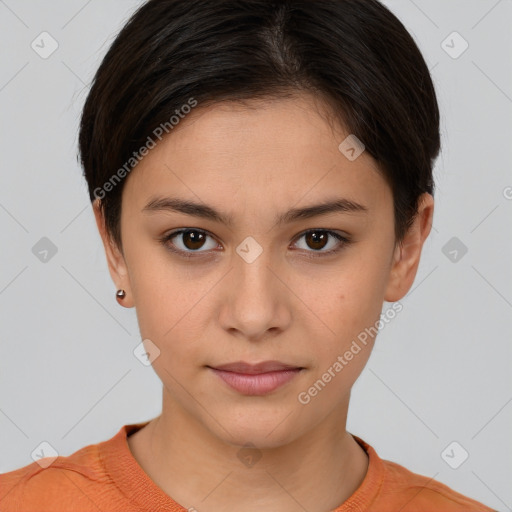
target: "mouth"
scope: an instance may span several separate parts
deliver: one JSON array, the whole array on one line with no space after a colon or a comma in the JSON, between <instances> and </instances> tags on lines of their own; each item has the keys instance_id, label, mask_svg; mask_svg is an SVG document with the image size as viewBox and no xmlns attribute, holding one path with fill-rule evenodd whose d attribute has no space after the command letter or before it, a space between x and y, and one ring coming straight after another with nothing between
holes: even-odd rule
<instances>
[{"instance_id":1,"label":"mouth","mask_svg":"<svg viewBox=\"0 0 512 512\"><path fill-rule=\"evenodd\" d=\"M208 368L231 388L240 393L246 395L264 395L273 391L283 386L295 378L299 374L306 368L283 363L278 361L267 361L255 364L252 364L241 361Z\"/></svg>"}]
</instances>

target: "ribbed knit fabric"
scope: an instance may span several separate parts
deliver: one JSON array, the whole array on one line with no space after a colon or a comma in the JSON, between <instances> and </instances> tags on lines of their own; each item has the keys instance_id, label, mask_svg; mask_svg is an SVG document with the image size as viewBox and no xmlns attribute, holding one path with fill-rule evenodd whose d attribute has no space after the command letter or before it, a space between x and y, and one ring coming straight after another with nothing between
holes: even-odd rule
<instances>
[{"instance_id":1,"label":"ribbed knit fabric","mask_svg":"<svg viewBox=\"0 0 512 512\"><path fill-rule=\"evenodd\" d=\"M103 442L87 446L68 456L60 456L45 470L36 462L16 470L0 475L0 512L124 512L139 511L186 512L194 504L178 504L155 484L137 463L129 448L127 436L145 426L148 422L123 426L113 438ZM358 437L353 436L369 456L368 471L362 483L353 495L332 512L471 512L493 512L489 508L452 490L447 486L429 478L412 473L398 464L380 459L374 449Z\"/></svg>"}]
</instances>

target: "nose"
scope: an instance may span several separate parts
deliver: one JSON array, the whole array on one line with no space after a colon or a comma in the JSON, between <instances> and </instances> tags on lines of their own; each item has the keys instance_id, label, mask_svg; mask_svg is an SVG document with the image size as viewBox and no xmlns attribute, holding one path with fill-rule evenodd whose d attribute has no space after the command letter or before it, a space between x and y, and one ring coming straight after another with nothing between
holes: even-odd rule
<instances>
[{"instance_id":1,"label":"nose","mask_svg":"<svg viewBox=\"0 0 512 512\"><path fill-rule=\"evenodd\" d=\"M233 254L233 261L231 270L223 281L223 300L220 308L219 319L221 327L232 335L251 341L259 341L274 337L288 328L290 324L292 316L289 302L290 294L281 271L282 266L271 260L270 251L264 250L254 259L245 257L243 252Z\"/></svg>"}]
</instances>

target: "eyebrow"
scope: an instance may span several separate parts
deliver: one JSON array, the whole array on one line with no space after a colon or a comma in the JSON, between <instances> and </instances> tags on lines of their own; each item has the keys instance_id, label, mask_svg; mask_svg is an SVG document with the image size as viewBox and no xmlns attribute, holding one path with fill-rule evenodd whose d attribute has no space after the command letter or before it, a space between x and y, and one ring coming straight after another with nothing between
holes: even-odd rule
<instances>
[{"instance_id":1,"label":"eyebrow","mask_svg":"<svg viewBox=\"0 0 512 512\"><path fill-rule=\"evenodd\" d=\"M205 219L224 224L228 226L233 226L234 220L232 216L218 211L212 207L204 204L178 198L170 197L154 197L146 204L142 210L143 213L151 213L163 211L177 212ZM368 213L368 208L362 204L343 198L330 199L317 204L299 208L293 208L277 216L275 220L275 224L280 225L303 219L307 219L322 215L333 213Z\"/></svg>"}]
</instances>

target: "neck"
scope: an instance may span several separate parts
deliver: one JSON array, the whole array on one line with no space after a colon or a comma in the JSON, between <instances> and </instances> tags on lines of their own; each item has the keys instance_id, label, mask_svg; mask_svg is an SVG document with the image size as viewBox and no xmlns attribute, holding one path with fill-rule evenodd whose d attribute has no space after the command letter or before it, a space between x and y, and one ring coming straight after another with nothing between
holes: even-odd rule
<instances>
[{"instance_id":1,"label":"neck","mask_svg":"<svg viewBox=\"0 0 512 512\"><path fill-rule=\"evenodd\" d=\"M336 508L353 494L364 478L369 463L366 453L346 430L348 400L321 421L314 429L285 444L262 448L231 443L217 437L178 407L164 391L164 401L161 415L127 440L135 458L144 470L163 491L187 509L203 512L235 509L240 512L268 509L285 512L311 510L327 512Z\"/></svg>"}]
</instances>

